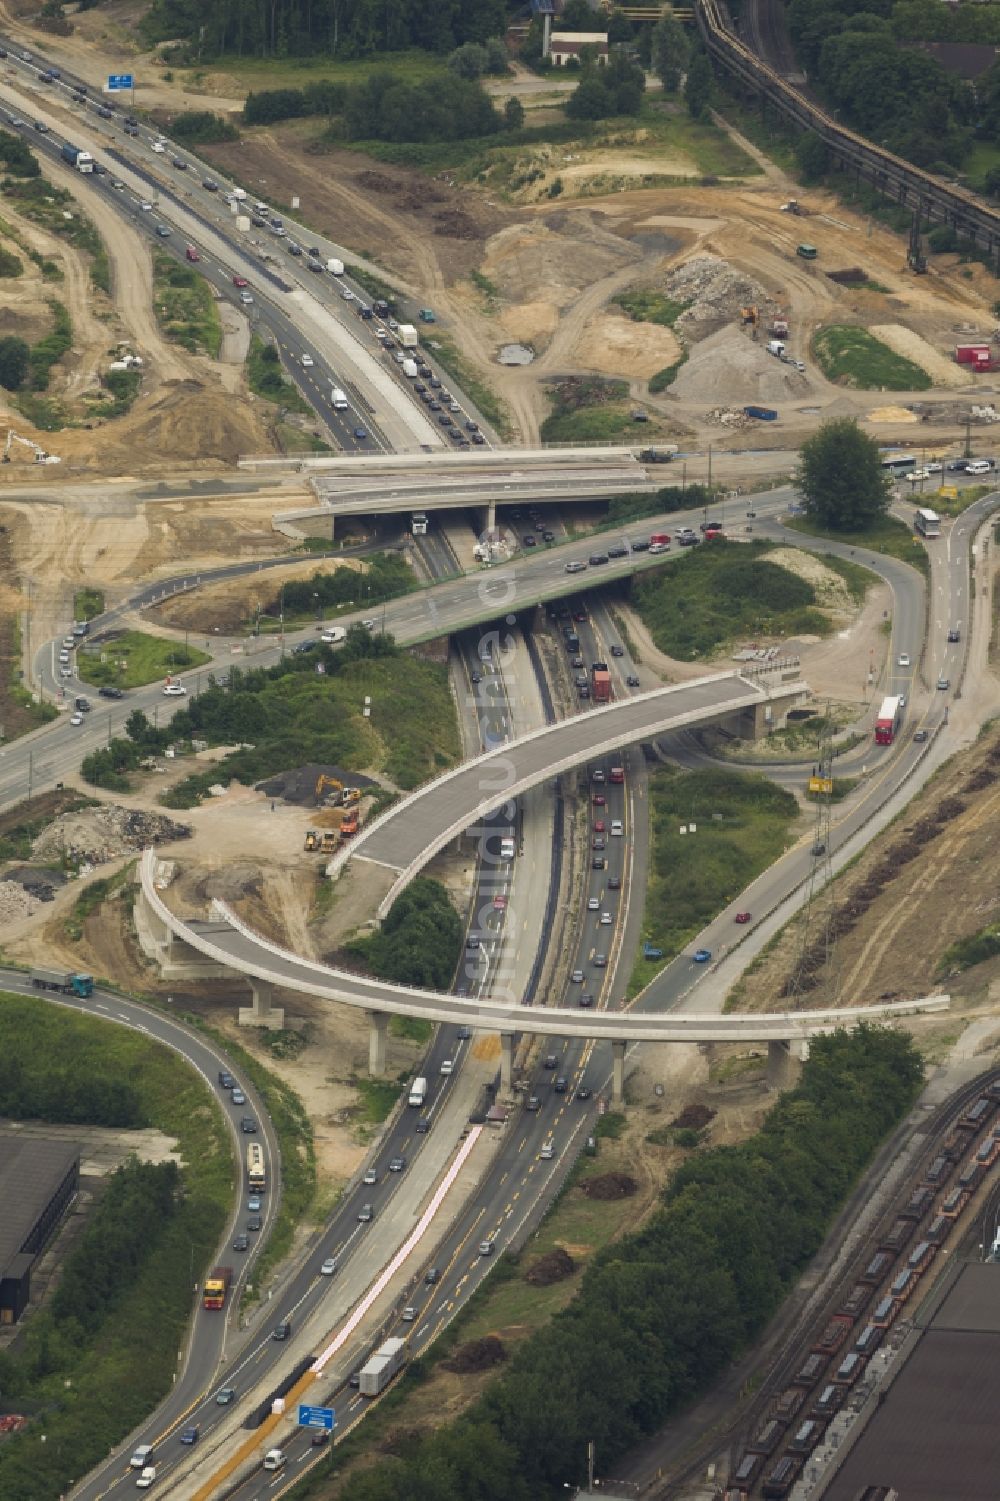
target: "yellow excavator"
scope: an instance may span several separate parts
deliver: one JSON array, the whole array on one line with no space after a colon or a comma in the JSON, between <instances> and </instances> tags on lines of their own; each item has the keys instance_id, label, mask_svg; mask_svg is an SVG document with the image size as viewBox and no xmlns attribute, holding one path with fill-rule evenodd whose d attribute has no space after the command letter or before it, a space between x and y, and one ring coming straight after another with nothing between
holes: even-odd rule
<instances>
[{"instance_id":1,"label":"yellow excavator","mask_svg":"<svg viewBox=\"0 0 1000 1501\"><path fill-rule=\"evenodd\" d=\"M341 804L346 805L359 802L362 794L360 789L346 786L337 779L321 773L317 780L315 788L315 796L317 800L322 799L325 789L330 788L335 793L340 794L332 799L334 807Z\"/></svg>"}]
</instances>

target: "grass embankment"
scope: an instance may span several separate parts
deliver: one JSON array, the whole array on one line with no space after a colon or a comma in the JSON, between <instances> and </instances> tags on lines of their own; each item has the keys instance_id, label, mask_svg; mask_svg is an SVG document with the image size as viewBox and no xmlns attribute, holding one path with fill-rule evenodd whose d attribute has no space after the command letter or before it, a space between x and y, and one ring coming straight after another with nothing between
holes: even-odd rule
<instances>
[{"instance_id":1,"label":"grass embankment","mask_svg":"<svg viewBox=\"0 0 1000 1501\"><path fill-rule=\"evenodd\" d=\"M784 526L810 536L825 538L848 546L865 548L876 553L887 554L907 563L926 574L929 573L929 557L924 543L905 523L887 515L867 530L842 532L822 527L807 516L784 517Z\"/></svg>"},{"instance_id":2,"label":"grass embankment","mask_svg":"<svg viewBox=\"0 0 1000 1501\"><path fill-rule=\"evenodd\" d=\"M274 345L266 343L255 334L251 337L246 364L246 372L248 384L251 391L269 401L297 413L313 415L312 409L296 387L285 375L282 369L278 350Z\"/></svg>"},{"instance_id":3,"label":"grass embankment","mask_svg":"<svg viewBox=\"0 0 1000 1501\"><path fill-rule=\"evenodd\" d=\"M159 327L166 337L180 344L191 353L204 352L217 359L221 347L222 331L218 311L208 282L189 266L180 264L163 251L153 250L153 304Z\"/></svg>"},{"instance_id":4,"label":"grass embankment","mask_svg":"<svg viewBox=\"0 0 1000 1501\"><path fill-rule=\"evenodd\" d=\"M58 1122L157 1127L179 1145L182 1189L168 1214L146 1217L136 1259L117 1265L115 1237L102 1244L100 1263L80 1269L91 1294L87 1303L60 1315L58 1295L26 1323L19 1345L0 1356L0 1374L7 1406L45 1415L0 1446L0 1493L24 1501L47 1501L65 1491L129 1432L170 1388L193 1299L192 1291L215 1252L229 1212L235 1170L230 1140L219 1107L202 1079L169 1050L139 1034L31 998L0 996L0 1049L5 1065L0 1083L0 1115Z\"/></svg>"},{"instance_id":5,"label":"grass embankment","mask_svg":"<svg viewBox=\"0 0 1000 1501\"><path fill-rule=\"evenodd\" d=\"M683 772L666 766L650 775L652 853L643 924L643 937L663 952L665 960L674 956L733 898L781 855L792 839L792 827L800 814L795 797L763 776L725 771ZM664 960L638 960L630 981L629 994L634 995L656 974ZM695 824L696 833L680 834L680 827Z\"/></svg>"},{"instance_id":6,"label":"grass embankment","mask_svg":"<svg viewBox=\"0 0 1000 1501\"><path fill-rule=\"evenodd\" d=\"M424 333L422 343L430 359L436 361L470 399L488 423L503 440L511 440L515 435L514 424L506 404L482 379L450 338L436 329L433 333Z\"/></svg>"},{"instance_id":7,"label":"grass embankment","mask_svg":"<svg viewBox=\"0 0 1000 1501\"><path fill-rule=\"evenodd\" d=\"M817 593L810 583L766 557L774 545L763 541L747 544L720 541L700 545L683 564L637 578L632 587L633 602L659 649L680 660L695 660L740 637L764 635L825 634L831 629L827 617L816 607Z\"/></svg>"},{"instance_id":8,"label":"grass embankment","mask_svg":"<svg viewBox=\"0 0 1000 1501\"><path fill-rule=\"evenodd\" d=\"M812 352L827 378L842 385L857 389L902 391L930 389L933 383L928 373L912 361L896 353L887 345L863 329L844 325L832 325L818 331L812 339Z\"/></svg>"},{"instance_id":9,"label":"grass embankment","mask_svg":"<svg viewBox=\"0 0 1000 1501\"><path fill-rule=\"evenodd\" d=\"M942 954L937 967L937 975L942 978L968 969L1000 955L1000 926L994 923L989 925L978 932L956 940Z\"/></svg>"},{"instance_id":10,"label":"grass embankment","mask_svg":"<svg viewBox=\"0 0 1000 1501\"><path fill-rule=\"evenodd\" d=\"M205 652L176 641L149 635L139 631L127 631L101 644L99 648L79 647L77 654L77 672L82 681L96 686L113 685L127 689L142 686L184 669L201 666L212 659Z\"/></svg>"},{"instance_id":11,"label":"grass embankment","mask_svg":"<svg viewBox=\"0 0 1000 1501\"><path fill-rule=\"evenodd\" d=\"M161 800L168 806L180 808L194 806L213 783L233 776L249 785L288 766L308 762L384 772L396 785L409 790L459 759L461 749L446 667L399 652L389 638L378 637L357 656L345 656L345 649L293 659L277 669L230 673L230 688L208 686L173 722L170 739L184 741L190 734L214 744L232 744L235 737L251 742L208 771L186 779ZM323 675L314 671L317 658L327 667ZM370 715L365 715L365 699L370 698Z\"/></svg>"},{"instance_id":12,"label":"grass embankment","mask_svg":"<svg viewBox=\"0 0 1000 1501\"><path fill-rule=\"evenodd\" d=\"M89 621L104 612L105 604L105 599L103 591L90 587L84 587L77 590L74 595L74 620L79 621Z\"/></svg>"},{"instance_id":13,"label":"grass embankment","mask_svg":"<svg viewBox=\"0 0 1000 1501\"><path fill-rule=\"evenodd\" d=\"M543 442L573 443L591 440L598 441L639 440L653 437L660 427L656 419L641 424L634 421L632 414L635 405L628 403L629 390L627 381L575 376L563 379L557 385L546 388L546 393L553 404L553 410L541 425L540 434Z\"/></svg>"},{"instance_id":14,"label":"grass embankment","mask_svg":"<svg viewBox=\"0 0 1000 1501\"><path fill-rule=\"evenodd\" d=\"M36 702L30 689L24 686L23 678L20 621L15 614L0 613L0 713L2 717L4 742L8 742L57 717L58 712L54 705L47 702ZM4 537L0 533L0 566L5 556Z\"/></svg>"},{"instance_id":15,"label":"grass embankment","mask_svg":"<svg viewBox=\"0 0 1000 1501\"><path fill-rule=\"evenodd\" d=\"M175 76L187 91L204 92L210 81L225 77L233 80L241 94L277 89L301 89L309 85L326 82L356 85L361 83L373 72L389 71L412 83L419 83L439 73L442 67L440 54L413 49L379 53L374 57L343 62L329 57L227 57L213 61L210 75L202 68L175 70Z\"/></svg>"}]
</instances>

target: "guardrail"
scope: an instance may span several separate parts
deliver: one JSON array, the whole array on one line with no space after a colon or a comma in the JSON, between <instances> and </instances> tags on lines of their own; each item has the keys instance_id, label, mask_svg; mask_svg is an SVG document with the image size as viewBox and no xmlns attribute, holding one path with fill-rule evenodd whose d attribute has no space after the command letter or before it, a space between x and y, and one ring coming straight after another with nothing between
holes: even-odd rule
<instances>
[{"instance_id":1,"label":"guardrail","mask_svg":"<svg viewBox=\"0 0 1000 1501\"><path fill-rule=\"evenodd\" d=\"M804 96L740 42L730 30L719 0L697 0L696 13L698 25L708 51L720 65L762 96L798 128L812 130L823 139L837 162L873 182L876 188L902 205L920 210L923 219L948 224L986 250L992 260L995 274L1000 274L1000 214L971 193L908 162L838 123Z\"/></svg>"}]
</instances>

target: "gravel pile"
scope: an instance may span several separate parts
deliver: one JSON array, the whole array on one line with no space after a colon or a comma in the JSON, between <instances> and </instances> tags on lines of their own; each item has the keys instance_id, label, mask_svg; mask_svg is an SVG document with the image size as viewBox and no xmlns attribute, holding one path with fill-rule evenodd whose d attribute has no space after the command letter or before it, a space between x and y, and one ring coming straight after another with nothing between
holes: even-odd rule
<instances>
[{"instance_id":1,"label":"gravel pile","mask_svg":"<svg viewBox=\"0 0 1000 1501\"><path fill-rule=\"evenodd\" d=\"M110 804L61 815L40 835L32 850L37 858L58 860L65 857L75 864L98 865L127 854L136 853L151 845L189 837L192 828L175 822L166 816Z\"/></svg>"},{"instance_id":2,"label":"gravel pile","mask_svg":"<svg viewBox=\"0 0 1000 1501\"><path fill-rule=\"evenodd\" d=\"M672 389L680 399L716 404L723 385L728 403L778 405L791 400L799 401L812 390L807 377L767 352L765 342L754 340L731 324L709 336L692 348L688 359L677 375Z\"/></svg>"},{"instance_id":3,"label":"gravel pile","mask_svg":"<svg viewBox=\"0 0 1000 1501\"><path fill-rule=\"evenodd\" d=\"M688 341L698 340L739 318L742 307L753 304L760 306L768 300L763 288L748 276L735 270L719 257L712 255L699 255L682 264L666 278L663 290L673 300L692 304L678 317L675 328Z\"/></svg>"}]
</instances>

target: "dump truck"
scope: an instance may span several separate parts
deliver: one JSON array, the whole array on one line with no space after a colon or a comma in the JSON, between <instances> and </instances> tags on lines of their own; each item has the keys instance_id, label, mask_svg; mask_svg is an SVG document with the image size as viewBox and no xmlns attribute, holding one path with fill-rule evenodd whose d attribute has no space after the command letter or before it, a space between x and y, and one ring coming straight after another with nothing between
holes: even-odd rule
<instances>
[{"instance_id":1,"label":"dump truck","mask_svg":"<svg viewBox=\"0 0 1000 1501\"><path fill-rule=\"evenodd\" d=\"M203 1291L203 1305L205 1309L222 1309L225 1305L226 1298L232 1278L232 1267L220 1265L214 1267L206 1278Z\"/></svg>"},{"instance_id":2,"label":"dump truck","mask_svg":"<svg viewBox=\"0 0 1000 1501\"><path fill-rule=\"evenodd\" d=\"M344 813L340 828L340 832L341 838L347 838L357 833L359 825L359 818L357 806Z\"/></svg>"},{"instance_id":3,"label":"dump truck","mask_svg":"<svg viewBox=\"0 0 1000 1501\"><path fill-rule=\"evenodd\" d=\"M53 991L68 995L74 995L84 998L91 997L94 986L93 978L90 974L42 969L31 969L30 980L33 987L37 989Z\"/></svg>"},{"instance_id":4,"label":"dump truck","mask_svg":"<svg viewBox=\"0 0 1000 1501\"><path fill-rule=\"evenodd\" d=\"M359 1388L361 1395L371 1397L379 1395L399 1371L405 1362L406 1356L407 1342L400 1338L391 1338L382 1345L360 1371L360 1384Z\"/></svg>"}]
</instances>

